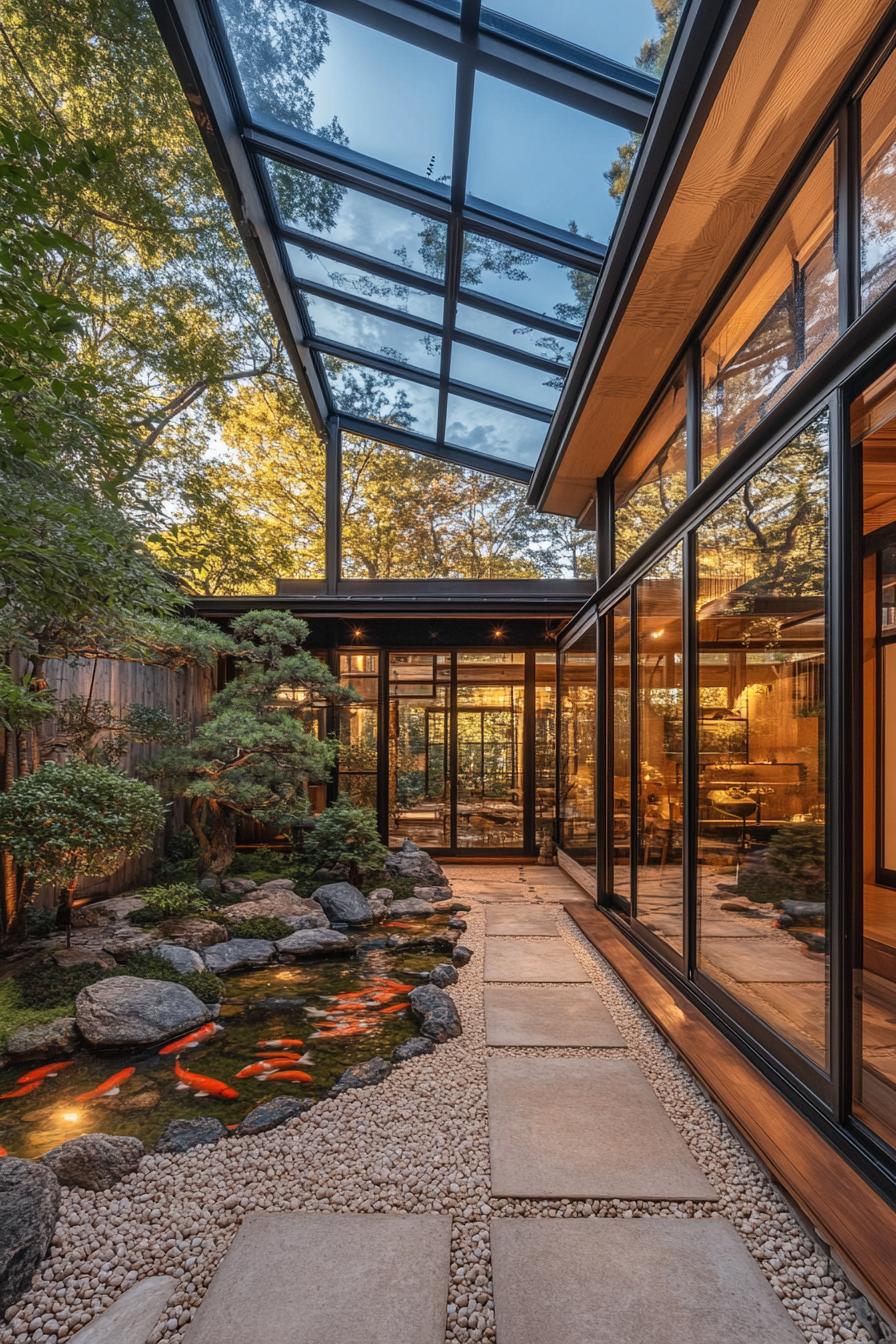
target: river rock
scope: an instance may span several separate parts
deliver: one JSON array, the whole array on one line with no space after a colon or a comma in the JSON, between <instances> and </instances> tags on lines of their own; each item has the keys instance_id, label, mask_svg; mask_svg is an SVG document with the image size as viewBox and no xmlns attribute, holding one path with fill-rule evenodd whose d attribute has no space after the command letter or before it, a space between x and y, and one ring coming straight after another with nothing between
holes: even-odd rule
<instances>
[{"instance_id":1,"label":"river rock","mask_svg":"<svg viewBox=\"0 0 896 1344\"><path fill-rule=\"evenodd\" d=\"M471 912L471 906L466 902L453 898L448 899L444 898L432 900L437 913L459 914Z\"/></svg>"},{"instance_id":2,"label":"river rock","mask_svg":"<svg viewBox=\"0 0 896 1344\"><path fill-rule=\"evenodd\" d=\"M448 882L439 865L426 852L406 838L398 850L388 855L383 868L387 874L410 878L423 885L447 887Z\"/></svg>"},{"instance_id":3,"label":"river rock","mask_svg":"<svg viewBox=\"0 0 896 1344\"><path fill-rule=\"evenodd\" d=\"M308 958L331 955L351 955L353 951L351 940L344 934L336 930L328 928L299 930L275 943L276 950L283 958Z\"/></svg>"},{"instance_id":4,"label":"river rock","mask_svg":"<svg viewBox=\"0 0 896 1344\"><path fill-rule=\"evenodd\" d=\"M394 900L390 907L390 917L410 917L427 918L436 914L435 908L431 902L414 896L409 898Z\"/></svg>"},{"instance_id":5,"label":"river rock","mask_svg":"<svg viewBox=\"0 0 896 1344\"><path fill-rule=\"evenodd\" d=\"M389 887L381 887L373 890L369 893L367 898L369 902L377 901L389 907L394 898L394 893Z\"/></svg>"},{"instance_id":6,"label":"river rock","mask_svg":"<svg viewBox=\"0 0 896 1344\"><path fill-rule=\"evenodd\" d=\"M197 1146L211 1144L227 1137L228 1131L225 1125L215 1116L203 1116L195 1118L178 1118L171 1121L162 1132L155 1146L155 1152L172 1153L182 1153Z\"/></svg>"},{"instance_id":7,"label":"river rock","mask_svg":"<svg viewBox=\"0 0 896 1344\"><path fill-rule=\"evenodd\" d=\"M299 1098L287 1096L279 1096L258 1105L246 1115L235 1131L237 1135L253 1135L265 1132L302 1114L315 1105L315 1100L309 1097Z\"/></svg>"},{"instance_id":8,"label":"river rock","mask_svg":"<svg viewBox=\"0 0 896 1344\"><path fill-rule=\"evenodd\" d=\"M220 912L220 918L227 924L255 918L270 918L315 920L315 923L306 923L298 927L326 927L329 922L321 906L316 900L303 898L289 890L283 889L268 896L241 902L226 908Z\"/></svg>"},{"instance_id":9,"label":"river rock","mask_svg":"<svg viewBox=\"0 0 896 1344\"><path fill-rule=\"evenodd\" d=\"M395 1048L392 1054L392 1060L396 1063L406 1062L407 1060L432 1053L435 1047L434 1040L424 1036L417 1036L408 1039Z\"/></svg>"},{"instance_id":10,"label":"river rock","mask_svg":"<svg viewBox=\"0 0 896 1344\"><path fill-rule=\"evenodd\" d=\"M826 906L824 902L815 902L791 899L785 899L780 902L781 907L785 913L791 916L795 921L813 924L824 922L826 914Z\"/></svg>"},{"instance_id":11,"label":"river rock","mask_svg":"<svg viewBox=\"0 0 896 1344\"><path fill-rule=\"evenodd\" d=\"M74 1016L63 1016L43 1024L18 1027L9 1034L5 1052L14 1060L49 1059L74 1053L79 1040Z\"/></svg>"},{"instance_id":12,"label":"river rock","mask_svg":"<svg viewBox=\"0 0 896 1344\"><path fill-rule=\"evenodd\" d=\"M54 1234L60 1201L60 1185L52 1170L36 1162L11 1157L0 1160L0 1312L17 1300L29 1286L33 1274L47 1253Z\"/></svg>"},{"instance_id":13,"label":"river rock","mask_svg":"<svg viewBox=\"0 0 896 1344\"><path fill-rule=\"evenodd\" d=\"M447 925L448 928L459 932L465 932L468 926L467 922L458 916L452 916Z\"/></svg>"},{"instance_id":14,"label":"river rock","mask_svg":"<svg viewBox=\"0 0 896 1344\"><path fill-rule=\"evenodd\" d=\"M134 954L154 951L158 940L153 935L136 928L123 926L115 929L103 944L103 950L111 956L117 963L125 961Z\"/></svg>"},{"instance_id":15,"label":"river rock","mask_svg":"<svg viewBox=\"0 0 896 1344\"><path fill-rule=\"evenodd\" d=\"M367 899L374 922L378 922L385 919L389 912L390 908L387 904L372 895L368 895Z\"/></svg>"},{"instance_id":16,"label":"river rock","mask_svg":"<svg viewBox=\"0 0 896 1344\"><path fill-rule=\"evenodd\" d=\"M49 955L54 964L61 968L65 968L84 965L93 965L103 969L113 969L117 964L115 958L109 953L97 947L77 946L69 948L58 948Z\"/></svg>"},{"instance_id":17,"label":"river rock","mask_svg":"<svg viewBox=\"0 0 896 1344\"><path fill-rule=\"evenodd\" d=\"M259 898L270 896L278 892L289 891L294 892L296 884L295 879L285 878L275 878L261 884L255 889Z\"/></svg>"},{"instance_id":18,"label":"river rock","mask_svg":"<svg viewBox=\"0 0 896 1344\"><path fill-rule=\"evenodd\" d=\"M288 914L277 917L287 924L294 930L329 928L329 921L323 911L318 912L310 911L306 914L298 915ZM316 905L316 902L309 902L308 905Z\"/></svg>"},{"instance_id":19,"label":"river rock","mask_svg":"<svg viewBox=\"0 0 896 1344\"><path fill-rule=\"evenodd\" d=\"M136 1170L144 1153L143 1143L135 1137L88 1133L67 1141L45 1154L40 1160L41 1164L51 1168L61 1185L97 1191L107 1189L125 1176Z\"/></svg>"},{"instance_id":20,"label":"river rock","mask_svg":"<svg viewBox=\"0 0 896 1344\"><path fill-rule=\"evenodd\" d=\"M330 1090L332 1096L336 1096L347 1090L375 1085L384 1080L392 1072L392 1065L380 1056L347 1068Z\"/></svg>"},{"instance_id":21,"label":"river rock","mask_svg":"<svg viewBox=\"0 0 896 1344\"><path fill-rule=\"evenodd\" d=\"M256 882L252 879L244 877L236 877L223 880L221 884L221 890L228 895L244 895L255 890L257 886Z\"/></svg>"},{"instance_id":22,"label":"river rock","mask_svg":"<svg viewBox=\"0 0 896 1344\"><path fill-rule=\"evenodd\" d=\"M179 916L165 920L158 927L158 932L164 936L165 941L196 950L227 940L226 926L220 923L194 916Z\"/></svg>"},{"instance_id":23,"label":"river rock","mask_svg":"<svg viewBox=\"0 0 896 1344\"><path fill-rule=\"evenodd\" d=\"M200 954L192 949L174 943L159 943L154 950L156 955L164 960L180 973L185 973L205 970L205 965Z\"/></svg>"},{"instance_id":24,"label":"river rock","mask_svg":"<svg viewBox=\"0 0 896 1344\"><path fill-rule=\"evenodd\" d=\"M76 908L73 912L72 923L73 927L94 927L107 922L126 922L130 915L143 908L145 904L144 899L134 895L123 895L93 902Z\"/></svg>"},{"instance_id":25,"label":"river rock","mask_svg":"<svg viewBox=\"0 0 896 1344\"><path fill-rule=\"evenodd\" d=\"M458 973L454 966L448 963L441 963L432 969L429 974L429 983L434 985L439 988L444 988L449 985L457 983L458 979Z\"/></svg>"},{"instance_id":26,"label":"river rock","mask_svg":"<svg viewBox=\"0 0 896 1344\"><path fill-rule=\"evenodd\" d=\"M452 960L455 965L462 966L466 965L471 959L473 954L472 950L464 945L458 944L452 949Z\"/></svg>"},{"instance_id":27,"label":"river rock","mask_svg":"<svg viewBox=\"0 0 896 1344\"><path fill-rule=\"evenodd\" d=\"M350 925L362 925L372 923L373 913L369 903L359 889L347 882L336 882L323 885L314 891L312 899L318 903L332 922Z\"/></svg>"},{"instance_id":28,"label":"river rock","mask_svg":"<svg viewBox=\"0 0 896 1344\"><path fill-rule=\"evenodd\" d=\"M90 1045L104 1047L156 1044L188 1032L210 1020L211 1014L207 1006L184 985L129 976L122 976L100 981L85 988L77 996L75 1017L78 1030Z\"/></svg>"},{"instance_id":29,"label":"river rock","mask_svg":"<svg viewBox=\"0 0 896 1344\"><path fill-rule=\"evenodd\" d=\"M443 989L431 984L424 984L414 989L409 996L409 1003L412 1015L420 1024L421 1033L437 1042L443 1042L462 1033L462 1028L457 1008L450 996Z\"/></svg>"},{"instance_id":30,"label":"river rock","mask_svg":"<svg viewBox=\"0 0 896 1344\"><path fill-rule=\"evenodd\" d=\"M248 968L255 968L267 965L276 957L274 943L265 939L247 938L235 938L228 941L210 946L205 949L203 955L207 969L217 974L225 973Z\"/></svg>"}]
</instances>

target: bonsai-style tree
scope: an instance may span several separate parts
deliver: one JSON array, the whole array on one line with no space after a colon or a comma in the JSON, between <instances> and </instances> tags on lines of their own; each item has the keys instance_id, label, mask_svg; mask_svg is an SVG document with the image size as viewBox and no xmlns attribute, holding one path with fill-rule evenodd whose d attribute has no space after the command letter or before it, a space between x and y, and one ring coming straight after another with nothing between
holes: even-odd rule
<instances>
[{"instance_id":1,"label":"bonsai-style tree","mask_svg":"<svg viewBox=\"0 0 896 1344\"><path fill-rule=\"evenodd\" d=\"M234 857L237 818L244 817L285 829L295 827L308 813L308 783L327 780L335 757L335 743L317 738L302 720L302 707L322 700L344 704L356 698L354 691L341 686L326 666L301 647L309 632L306 622L283 611L252 611L234 620L232 630L236 643L236 676L211 700L208 715L190 742L164 749L146 766L171 795L185 798L188 824L196 837L204 873L218 877L228 869Z\"/></svg>"},{"instance_id":2,"label":"bonsai-style tree","mask_svg":"<svg viewBox=\"0 0 896 1344\"><path fill-rule=\"evenodd\" d=\"M341 797L320 815L305 845L305 854L312 868L325 871L357 885L381 872L388 852L380 840L375 812L370 808L355 805L347 798Z\"/></svg>"},{"instance_id":3,"label":"bonsai-style tree","mask_svg":"<svg viewBox=\"0 0 896 1344\"><path fill-rule=\"evenodd\" d=\"M64 764L46 763L31 775L20 777L0 799L0 844L33 881L61 886L66 889L67 939L70 943L71 907L79 880L111 876L125 859L135 857L149 847L164 818L164 806L157 792L148 785L104 766L73 760Z\"/></svg>"}]
</instances>

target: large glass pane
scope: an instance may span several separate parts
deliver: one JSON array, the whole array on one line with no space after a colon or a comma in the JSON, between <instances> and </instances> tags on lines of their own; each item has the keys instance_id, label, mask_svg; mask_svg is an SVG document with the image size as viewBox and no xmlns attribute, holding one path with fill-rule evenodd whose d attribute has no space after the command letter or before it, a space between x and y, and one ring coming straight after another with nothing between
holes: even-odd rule
<instances>
[{"instance_id":1,"label":"large glass pane","mask_svg":"<svg viewBox=\"0 0 896 1344\"><path fill-rule=\"evenodd\" d=\"M546 258L468 231L464 236L461 278L461 290L465 289L530 312L580 327L584 321L596 283L596 276L592 273L562 265Z\"/></svg>"},{"instance_id":2,"label":"large glass pane","mask_svg":"<svg viewBox=\"0 0 896 1344\"><path fill-rule=\"evenodd\" d=\"M686 396L684 371L680 370L644 429L615 474L613 486L614 501L613 524L615 565L621 565L645 541L653 534L662 522L686 496Z\"/></svg>"},{"instance_id":3,"label":"large glass pane","mask_svg":"<svg viewBox=\"0 0 896 1344\"><path fill-rule=\"evenodd\" d=\"M552 360L561 365L567 365L571 360L574 350L574 343L533 327L487 312L461 302L457 307L456 326L458 333L464 332L539 356L543 359Z\"/></svg>"},{"instance_id":4,"label":"large glass pane","mask_svg":"<svg viewBox=\"0 0 896 1344\"><path fill-rule=\"evenodd\" d=\"M618 215L605 175L629 134L623 128L479 71L475 84L467 186L469 195L558 228L606 242Z\"/></svg>"},{"instance_id":5,"label":"large glass pane","mask_svg":"<svg viewBox=\"0 0 896 1344\"><path fill-rule=\"evenodd\" d=\"M548 374L529 365L487 353L456 340L452 347L450 376L453 381L479 387L522 402L552 410L556 404L563 382L563 373Z\"/></svg>"},{"instance_id":6,"label":"large glass pane","mask_svg":"<svg viewBox=\"0 0 896 1344\"><path fill-rule=\"evenodd\" d=\"M816 165L716 319L703 342L702 361L703 402L701 453L701 471L704 476L736 446L838 335L838 276L834 243L835 147L832 143Z\"/></svg>"},{"instance_id":7,"label":"large glass pane","mask_svg":"<svg viewBox=\"0 0 896 1344\"><path fill-rule=\"evenodd\" d=\"M861 294L863 307L867 307L891 285L896 277L896 53L893 52L861 100Z\"/></svg>"},{"instance_id":8,"label":"large glass pane","mask_svg":"<svg viewBox=\"0 0 896 1344\"><path fill-rule=\"evenodd\" d=\"M220 9L252 116L274 120L426 178L449 182L451 173L456 67L452 61L302 0L285 0L273 5L256 0L221 0Z\"/></svg>"},{"instance_id":9,"label":"large glass pane","mask_svg":"<svg viewBox=\"0 0 896 1344\"><path fill-rule=\"evenodd\" d=\"M331 356L324 356L328 384L336 409L341 412L401 427L430 438L435 436L437 424L438 390L434 387L384 373L369 367Z\"/></svg>"},{"instance_id":10,"label":"large glass pane","mask_svg":"<svg viewBox=\"0 0 896 1344\"><path fill-rule=\"evenodd\" d=\"M502 460L533 467L544 441L547 423L450 393L447 399L447 416L445 439L448 444Z\"/></svg>"},{"instance_id":11,"label":"large glass pane","mask_svg":"<svg viewBox=\"0 0 896 1344\"><path fill-rule=\"evenodd\" d=\"M607 758L609 766L608 796L611 801L612 849L609 879L612 892L631 900L631 830L632 824L631 789L631 599L627 596L614 607L607 622L612 662L610 674L607 726Z\"/></svg>"},{"instance_id":12,"label":"large glass pane","mask_svg":"<svg viewBox=\"0 0 896 1344\"><path fill-rule=\"evenodd\" d=\"M640 580L636 588L637 617L638 793L637 805L636 910L637 918L681 955L683 948L683 654L682 642L683 560L681 543Z\"/></svg>"},{"instance_id":13,"label":"large glass pane","mask_svg":"<svg viewBox=\"0 0 896 1344\"><path fill-rule=\"evenodd\" d=\"M366 299L386 307L434 322L442 322L444 303L442 296L395 281L381 277L287 241L286 248L293 275L299 280L316 283L352 296Z\"/></svg>"},{"instance_id":14,"label":"large glass pane","mask_svg":"<svg viewBox=\"0 0 896 1344\"><path fill-rule=\"evenodd\" d=\"M450 676L450 654L393 653L389 655L389 843L396 847L406 836L423 847L447 847L450 842L450 779L448 767L448 691Z\"/></svg>"},{"instance_id":15,"label":"large glass pane","mask_svg":"<svg viewBox=\"0 0 896 1344\"><path fill-rule=\"evenodd\" d=\"M608 0L566 0L549 6L542 0L495 0L488 6L491 10L631 67L638 65L643 46L654 37L657 25L657 11L653 0L629 0L622 5L612 3Z\"/></svg>"},{"instance_id":16,"label":"large glass pane","mask_svg":"<svg viewBox=\"0 0 896 1344\"><path fill-rule=\"evenodd\" d=\"M338 710L338 791L359 804L376 807L376 782L378 727L378 654L352 651L339 654L339 679L341 685L351 687L360 699Z\"/></svg>"},{"instance_id":17,"label":"large glass pane","mask_svg":"<svg viewBox=\"0 0 896 1344\"><path fill-rule=\"evenodd\" d=\"M265 164L284 223L303 232L373 258L422 273L434 279L443 280L447 231L443 223L351 187L346 187L312 173L272 160L266 160Z\"/></svg>"},{"instance_id":18,"label":"large glass pane","mask_svg":"<svg viewBox=\"0 0 896 1344\"><path fill-rule=\"evenodd\" d=\"M593 872L596 867L595 763L596 749L596 637L593 624L567 649L561 652L559 749L560 789L559 811L561 848L581 865Z\"/></svg>"},{"instance_id":19,"label":"large glass pane","mask_svg":"<svg viewBox=\"0 0 896 1344\"><path fill-rule=\"evenodd\" d=\"M698 742L699 750L697 841L699 941L698 958L701 969L821 1067L827 1064L827 1009L829 969L826 816L826 592L828 485L828 424L824 416L797 437L697 529Z\"/></svg>"},{"instance_id":20,"label":"large glass pane","mask_svg":"<svg viewBox=\"0 0 896 1344\"><path fill-rule=\"evenodd\" d=\"M535 652L535 841L537 847L545 836L555 840L556 762L556 655L552 652Z\"/></svg>"},{"instance_id":21,"label":"large glass pane","mask_svg":"<svg viewBox=\"0 0 896 1344\"><path fill-rule=\"evenodd\" d=\"M441 358L441 338L402 323L394 322L358 309L311 294L302 293L312 323L314 334L322 338L432 372L438 372Z\"/></svg>"},{"instance_id":22,"label":"large glass pane","mask_svg":"<svg viewBox=\"0 0 896 1344\"><path fill-rule=\"evenodd\" d=\"M459 848L520 848L523 843L523 739L524 653L504 651L484 654L457 653L457 843Z\"/></svg>"}]
</instances>

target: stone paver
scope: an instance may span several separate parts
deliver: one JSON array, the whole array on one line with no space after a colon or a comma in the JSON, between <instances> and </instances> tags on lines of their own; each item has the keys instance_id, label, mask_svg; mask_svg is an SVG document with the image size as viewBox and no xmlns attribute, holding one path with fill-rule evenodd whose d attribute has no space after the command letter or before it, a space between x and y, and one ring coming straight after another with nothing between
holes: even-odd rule
<instances>
[{"instance_id":1,"label":"stone paver","mask_svg":"<svg viewBox=\"0 0 896 1344\"><path fill-rule=\"evenodd\" d=\"M761 940L754 938L737 939L701 938L699 945L701 961L707 970L714 966L738 982L777 983L817 983L826 981L826 969L823 957L815 960L804 954L794 939L791 947L773 935Z\"/></svg>"},{"instance_id":2,"label":"stone paver","mask_svg":"<svg viewBox=\"0 0 896 1344\"><path fill-rule=\"evenodd\" d=\"M570 1047L624 1047L624 1041L596 990L589 986L567 985L490 985L485 988L486 1041L489 1046Z\"/></svg>"},{"instance_id":3,"label":"stone paver","mask_svg":"<svg viewBox=\"0 0 896 1344\"><path fill-rule=\"evenodd\" d=\"M557 915L554 910L527 903L497 905L486 910L486 931L487 935L514 936L560 936L557 921Z\"/></svg>"},{"instance_id":4,"label":"stone paver","mask_svg":"<svg viewBox=\"0 0 896 1344\"><path fill-rule=\"evenodd\" d=\"M487 937L486 944L484 977L486 981L562 983L580 983L588 981L588 975L563 939L548 938L528 940L520 937Z\"/></svg>"},{"instance_id":5,"label":"stone paver","mask_svg":"<svg viewBox=\"0 0 896 1344\"><path fill-rule=\"evenodd\" d=\"M450 1268L450 1216L430 1214L256 1214L247 1215L220 1266L184 1339L186 1344L362 1344L443 1344Z\"/></svg>"},{"instance_id":6,"label":"stone paver","mask_svg":"<svg viewBox=\"0 0 896 1344\"><path fill-rule=\"evenodd\" d=\"M493 1194L500 1197L711 1200L717 1197L637 1064L630 1059L592 1058L491 1057L487 1064L490 1149Z\"/></svg>"},{"instance_id":7,"label":"stone paver","mask_svg":"<svg viewBox=\"0 0 896 1344\"><path fill-rule=\"evenodd\" d=\"M723 1219L694 1220L646 1217L630 1219L492 1219L491 1234L497 1344L721 1344L802 1344L802 1338L733 1226Z\"/></svg>"},{"instance_id":8,"label":"stone paver","mask_svg":"<svg viewBox=\"0 0 896 1344\"><path fill-rule=\"evenodd\" d=\"M70 1339L78 1344L144 1344L153 1331L166 1304L176 1286L176 1279L167 1275L154 1275L138 1282L124 1293L108 1308Z\"/></svg>"}]
</instances>

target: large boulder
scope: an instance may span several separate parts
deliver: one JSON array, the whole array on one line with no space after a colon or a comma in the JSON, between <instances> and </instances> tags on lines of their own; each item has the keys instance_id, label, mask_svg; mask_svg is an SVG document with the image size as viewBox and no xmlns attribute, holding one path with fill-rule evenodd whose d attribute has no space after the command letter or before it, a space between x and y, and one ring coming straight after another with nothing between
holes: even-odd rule
<instances>
[{"instance_id":1,"label":"large boulder","mask_svg":"<svg viewBox=\"0 0 896 1344\"><path fill-rule=\"evenodd\" d=\"M332 922L353 925L364 925L373 922L373 912L367 899L354 885L344 881L323 885L314 891L312 898L317 903Z\"/></svg>"},{"instance_id":2,"label":"large boulder","mask_svg":"<svg viewBox=\"0 0 896 1344\"><path fill-rule=\"evenodd\" d=\"M390 905L394 898L394 894L391 888L387 887L381 887L373 890L367 895L370 902L377 901L386 906Z\"/></svg>"},{"instance_id":3,"label":"large boulder","mask_svg":"<svg viewBox=\"0 0 896 1344\"><path fill-rule=\"evenodd\" d=\"M72 1054L78 1046L79 1040L74 1016L54 1018L51 1022L36 1025L19 1027L12 1031L7 1039L6 1052L13 1060L52 1059L62 1055Z\"/></svg>"},{"instance_id":4,"label":"large boulder","mask_svg":"<svg viewBox=\"0 0 896 1344\"><path fill-rule=\"evenodd\" d=\"M117 963L114 956L98 947L84 946L75 946L67 948L59 948L52 951L49 959L58 967L64 969L77 966L88 965L96 966L102 969L114 969Z\"/></svg>"},{"instance_id":5,"label":"large boulder","mask_svg":"<svg viewBox=\"0 0 896 1344\"><path fill-rule=\"evenodd\" d=\"M130 915L143 908L145 903L140 896L118 896L94 902L78 907L73 911L72 922L73 927L96 927L104 923L126 922Z\"/></svg>"},{"instance_id":6,"label":"large boulder","mask_svg":"<svg viewBox=\"0 0 896 1344\"><path fill-rule=\"evenodd\" d=\"M438 864L423 850L414 844L409 839L405 839L399 849L388 856L384 865L387 874L409 878L422 885L448 887L448 881Z\"/></svg>"},{"instance_id":7,"label":"large boulder","mask_svg":"<svg viewBox=\"0 0 896 1344\"><path fill-rule=\"evenodd\" d=\"M421 1034L437 1042L443 1042L462 1033L461 1021L456 1006L450 996L442 989L430 984L424 984L414 989L409 996L409 1003L412 1015L420 1024Z\"/></svg>"},{"instance_id":8,"label":"large boulder","mask_svg":"<svg viewBox=\"0 0 896 1344\"><path fill-rule=\"evenodd\" d=\"M436 914L435 908L431 902L417 897L411 897L392 901L389 911L390 917L408 917L427 918Z\"/></svg>"},{"instance_id":9,"label":"large boulder","mask_svg":"<svg viewBox=\"0 0 896 1344\"><path fill-rule=\"evenodd\" d=\"M308 1097L301 1098L285 1096L279 1096L260 1104L251 1110L237 1127L236 1134L242 1136L260 1134L304 1113L315 1105L315 1099Z\"/></svg>"},{"instance_id":10,"label":"large boulder","mask_svg":"<svg viewBox=\"0 0 896 1344\"><path fill-rule=\"evenodd\" d=\"M187 947L171 943L159 943L154 950L156 955L173 967L180 974L205 970L205 963L198 952Z\"/></svg>"},{"instance_id":11,"label":"large boulder","mask_svg":"<svg viewBox=\"0 0 896 1344\"><path fill-rule=\"evenodd\" d=\"M265 898L278 892L294 892L296 884L295 879L285 878L275 878L260 884L256 889L258 898Z\"/></svg>"},{"instance_id":12,"label":"large boulder","mask_svg":"<svg viewBox=\"0 0 896 1344\"><path fill-rule=\"evenodd\" d=\"M205 949L203 955L207 969L217 974L221 974L243 969L263 967L275 959L274 943L265 939L247 938L235 938L228 941L213 945Z\"/></svg>"},{"instance_id":13,"label":"large boulder","mask_svg":"<svg viewBox=\"0 0 896 1344\"><path fill-rule=\"evenodd\" d=\"M316 911L310 910L304 914L290 914L279 916L280 919L294 930L329 928L329 920L322 910ZM318 902L308 901L309 906L316 906Z\"/></svg>"},{"instance_id":14,"label":"large boulder","mask_svg":"<svg viewBox=\"0 0 896 1344\"><path fill-rule=\"evenodd\" d=\"M122 976L101 981L85 988L77 995L75 1017L78 1030L89 1044L96 1047L109 1047L156 1044L188 1032L210 1020L211 1014L207 1006L184 985L129 976Z\"/></svg>"},{"instance_id":15,"label":"large boulder","mask_svg":"<svg viewBox=\"0 0 896 1344\"><path fill-rule=\"evenodd\" d=\"M280 956L287 959L298 959L337 955L351 955L354 949L350 939L345 934L333 929L314 929L300 930L276 942L275 946Z\"/></svg>"},{"instance_id":16,"label":"large boulder","mask_svg":"<svg viewBox=\"0 0 896 1344\"><path fill-rule=\"evenodd\" d=\"M133 955L141 953L154 952L158 939L151 934L139 929L126 926L114 926L110 935L103 943L103 951L110 955L116 962L123 962Z\"/></svg>"},{"instance_id":17,"label":"large boulder","mask_svg":"<svg viewBox=\"0 0 896 1344\"><path fill-rule=\"evenodd\" d=\"M384 1080L392 1071L392 1065L386 1060L381 1057L377 1057L352 1066L345 1070L330 1090L332 1096L336 1096L348 1090L365 1087L377 1084Z\"/></svg>"},{"instance_id":18,"label":"large boulder","mask_svg":"<svg viewBox=\"0 0 896 1344\"><path fill-rule=\"evenodd\" d=\"M225 894L232 895L244 895L256 889L257 884L253 879L241 877L227 879L222 881L221 885L221 889Z\"/></svg>"},{"instance_id":19,"label":"large boulder","mask_svg":"<svg viewBox=\"0 0 896 1344\"><path fill-rule=\"evenodd\" d=\"M143 1143L135 1137L106 1135L102 1133L88 1133L69 1140L46 1153L39 1161L52 1170L61 1185L97 1191L108 1189L125 1176L136 1170L144 1153Z\"/></svg>"},{"instance_id":20,"label":"large boulder","mask_svg":"<svg viewBox=\"0 0 896 1344\"><path fill-rule=\"evenodd\" d=\"M197 951L227 939L227 931L223 924L196 916L178 916L163 921L158 927L158 931L167 942L190 948Z\"/></svg>"},{"instance_id":21,"label":"large boulder","mask_svg":"<svg viewBox=\"0 0 896 1344\"><path fill-rule=\"evenodd\" d=\"M292 891L283 889L263 897L257 896L250 900L239 902L220 911L220 918L228 924L256 918L279 918L287 920L300 919L313 922L305 922L299 927L326 927L329 921L321 906L316 900L302 898Z\"/></svg>"},{"instance_id":22,"label":"large boulder","mask_svg":"<svg viewBox=\"0 0 896 1344\"><path fill-rule=\"evenodd\" d=\"M170 1121L163 1131L155 1145L155 1151L163 1153L180 1153L185 1152L197 1146L214 1143L226 1137L228 1133L226 1126L217 1118L212 1116L204 1116L195 1118L178 1118Z\"/></svg>"},{"instance_id":23,"label":"large boulder","mask_svg":"<svg viewBox=\"0 0 896 1344\"><path fill-rule=\"evenodd\" d=\"M29 1287L33 1274L47 1253L54 1234L60 1201L60 1185L50 1168L23 1159L8 1157L0 1161L0 1311L5 1311Z\"/></svg>"}]
</instances>

